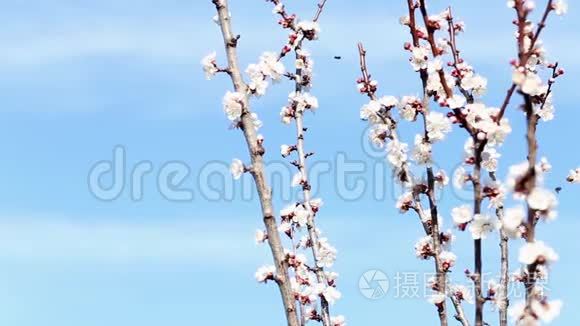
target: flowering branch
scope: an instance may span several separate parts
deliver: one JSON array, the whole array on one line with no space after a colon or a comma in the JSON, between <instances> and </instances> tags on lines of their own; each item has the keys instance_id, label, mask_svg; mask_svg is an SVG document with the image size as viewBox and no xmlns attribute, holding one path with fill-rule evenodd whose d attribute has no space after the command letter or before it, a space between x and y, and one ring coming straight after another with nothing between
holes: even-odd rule
<instances>
[{"instance_id":1,"label":"flowering branch","mask_svg":"<svg viewBox=\"0 0 580 326\"><path fill-rule=\"evenodd\" d=\"M546 24L549 15L553 10L558 14L566 13L567 5L562 1L549 1L534 34L532 25L527 18L534 8L534 3L529 0L516 0L511 3L517 14L518 43L518 61L514 62L515 70L512 78L524 100L523 108L526 116L527 127L526 138L528 147L527 166L524 173L517 178L514 191L527 199L527 220L525 224L525 233L526 245L520 249L520 261L527 266L521 278L526 288L526 301L515 315L517 320L521 322L533 322L538 319L551 320L560 311L561 301L555 301L549 302L537 284L537 280L545 275L545 265L557 259L555 252L541 241L536 240L536 225L541 218L552 219L556 216L554 210L556 203L555 195L540 187L542 173L546 172L545 163L537 165L538 143L536 132L540 120L547 121L553 119L553 108L551 102L552 86L555 82L556 78L563 74L563 70L558 69L558 64L545 64L543 57L543 50L539 44L539 37ZM545 65L553 71L546 86L543 84L536 66Z\"/></svg>"},{"instance_id":2,"label":"flowering branch","mask_svg":"<svg viewBox=\"0 0 580 326\"><path fill-rule=\"evenodd\" d=\"M456 85L465 98L468 105L473 104L475 100L474 95L467 90L464 86L465 83L464 78L467 73L471 73L471 68L467 69L464 60L459 57L459 52L457 48L456 37L457 31L461 31L464 27L460 24L456 25L454 22L451 7L447 8L447 16L449 40L448 41L453 59L453 63L451 65L454 69L452 73L456 79ZM471 162L474 166L473 173L470 177L473 185L473 215L478 217L481 213L481 207L483 199L481 176L483 153L487 143L486 135L482 135L477 132L477 128L469 124L469 128L466 128L473 139L473 161ZM475 323L478 326L483 324L483 308L485 301L482 294L482 239L477 237L474 241L474 257L475 273L469 275L474 282L476 302ZM442 84L446 81L443 73L441 79ZM426 10L423 8L424 17L426 17ZM426 4L422 2L422 9Z\"/></svg>"},{"instance_id":3,"label":"flowering branch","mask_svg":"<svg viewBox=\"0 0 580 326\"><path fill-rule=\"evenodd\" d=\"M438 79L442 88L442 94L434 94L438 96L448 100L439 102L449 105L452 101L451 105L462 126L472 134L474 132L472 128L463 117L457 106L457 100L448 84L444 71L441 65L436 63L435 68ZM443 53L436 43L434 34L435 30L441 28L441 22L431 21L428 15L425 1L419 1L419 8L424 21L425 27L427 33L426 37L430 45L432 54L435 59ZM424 97L423 102L424 109L421 113L424 119L425 133L426 138L428 138L427 127L427 117L426 115L429 111L430 94L429 89L429 75L424 67L420 72L423 88ZM419 36L415 20L415 11L416 5L410 0L408 1L409 17L409 21L408 25L412 35L414 47L420 48ZM454 66L457 70L459 79L461 75L458 65L460 61L455 43L455 26L453 22L450 9L448 9L447 18L449 26L449 31L452 36L449 43L451 44L454 61ZM434 199L433 172L431 167L427 167L427 171L429 187L429 201L433 211L432 217L437 215L437 209ZM456 318L464 325L468 325L467 321L458 300L452 300L457 312ZM469 102L473 102L473 97L465 89L461 88L463 94ZM480 302L476 287L476 305ZM476 193L480 193L477 185L475 188ZM475 174L473 180L478 180L477 174ZM482 198L476 198L480 203ZM446 284L445 278L442 283ZM476 257L476 266L478 266L477 261ZM478 269L476 267L476 275Z\"/></svg>"},{"instance_id":4,"label":"flowering branch","mask_svg":"<svg viewBox=\"0 0 580 326\"><path fill-rule=\"evenodd\" d=\"M388 159L393 166L399 182L405 187L412 189L399 199L397 206L402 213L412 209L418 214L425 232L426 236L417 243L415 248L418 257L425 259L433 257L435 261L436 278L431 288L436 292L429 301L437 306L440 321L441 325L447 325L447 312L445 302L447 290L446 274L455 263L455 255L448 251L444 251L442 247L447 247L453 236L448 232L440 233L437 208L435 197L435 184L446 185L446 176L440 172L435 176L430 166L426 168L428 176L426 184L422 182L414 183L405 152L406 144L401 144L397 131L397 124L390 114L390 110L399 103L393 98L388 96L379 99L376 95L377 83L370 79L366 62L366 52L363 45L359 43L360 68L362 76L358 81L360 92L366 94L372 101L361 110L361 117L372 123L371 138L376 144L385 144L386 140L391 139L387 145ZM420 142L427 141L427 150L430 154L430 130L432 119L425 115L428 111L428 101L413 100L406 98L407 105L416 110L413 114L413 118L420 112L424 117L424 136L419 138ZM460 290L449 294L456 310L455 318L464 325L469 325L460 303L467 295L467 289ZM426 214L422 207L420 195L427 196L430 208ZM431 138L437 138L438 134L432 134Z\"/></svg>"},{"instance_id":5,"label":"flowering branch","mask_svg":"<svg viewBox=\"0 0 580 326\"><path fill-rule=\"evenodd\" d=\"M211 0L215 5L218 15L218 20L222 34L228 62L227 70L231 78L236 93L228 93L224 99L224 105L229 117L233 118L236 124L243 132L248 148L252 164L251 172L259 195L264 225L266 229L267 241L271 250L275 266L274 271L268 271L264 274L258 271L257 276L263 275L263 282L272 277L278 285L282 299L288 326L299 326L298 315L288 273L288 265L274 215L272 201L271 189L267 183L264 171L263 156L264 152L262 144L263 140L258 137L255 127L255 119L250 110L248 94L250 89L243 80L239 66L236 49L239 37L234 34L232 30L227 0Z\"/></svg>"},{"instance_id":6,"label":"flowering branch","mask_svg":"<svg viewBox=\"0 0 580 326\"><path fill-rule=\"evenodd\" d=\"M433 143L442 140L445 134L451 131L450 122L458 125L467 131L465 166L473 168L469 173L462 167L455 172L454 183L460 189L467 181L473 185L473 207L466 205L454 208L451 213L455 225L463 232L468 226L474 240L474 272L466 271L467 275L475 284L475 325L480 326L486 324L483 318L484 304L491 300L499 309L500 325L507 325L508 253L508 238L521 236L523 232L521 220L524 213L518 208L503 209L506 187L495 177L500 155L497 150L511 131L510 123L504 116L510 101L517 88L542 88L531 96L528 105L534 106L535 119L552 119L551 86L562 73L555 65L548 65L553 71L552 77L544 89L534 79L526 83L515 74L513 82L500 108L490 108L480 102L480 97L486 92L487 80L476 73L461 56L457 46L457 34L465 29L463 23L454 21L450 8L439 14L430 16L427 9L426 0L407 0L408 16L401 18L401 23L409 27L413 43L406 43L404 48L411 53L410 64L421 77L423 89L423 99L406 96L399 101L392 97L376 98L377 83L368 75L364 58L364 49L360 46L362 78L358 80L360 91L368 95L372 101L361 109L361 118L371 123L370 139L374 144L387 147L387 157L402 185L414 190L400 197L396 205L402 213L412 209L421 217L427 237L419 241L416 246L417 256L424 259L433 257L444 272L445 265L450 253L446 251L438 252L437 245L447 245L447 234L436 231L438 226L437 202L434 195L437 182L441 179L440 174L435 175L431 167ZM416 135L413 159L418 165L425 165L427 176L426 182L414 180L407 157L407 145L401 142L396 133L397 122L391 117L390 111L397 106L403 120L414 121L421 115L424 128L423 135ZM483 288L482 243L488 234L500 228L501 268L500 284L490 281L486 294ZM543 62L542 52L537 38L543 27L532 33L529 23L517 37L526 42L526 46L519 46L520 59L525 58L528 62L523 70L530 69ZM444 299L447 288L446 281L439 273L433 288L440 291L431 301L438 306L441 323L446 323ZM467 322L460 304L467 292L456 285L451 285L450 298L456 309L456 318L465 326ZM440 114L429 109L431 97L442 106L450 109L446 119ZM561 0L548 3L548 8L561 13L565 12L565 3ZM522 182L512 180L530 179L511 176L507 178L509 188L521 188ZM489 206L495 208L496 219L483 212L484 199L489 199ZM446 73L441 60L449 52L452 60L446 64L452 68L451 74ZM447 27L448 39L443 42L436 38L436 32ZM423 194L429 201L429 212L425 213L419 205ZM424 26L418 26L416 19L417 8L421 15ZM511 167L510 175L517 174L517 167ZM549 208L535 210L548 215ZM482 170L487 170L490 181L485 179ZM567 179L576 180L574 170ZM542 169L550 164L542 161ZM545 14L540 25L545 26ZM531 54L524 51L529 45ZM456 88L462 95L453 94ZM531 36L523 37L523 31Z\"/></svg>"},{"instance_id":7,"label":"flowering branch","mask_svg":"<svg viewBox=\"0 0 580 326\"><path fill-rule=\"evenodd\" d=\"M305 289L294 289L298 298L303 298L302 292L314 292L320 297L320 313L318 312L316 300L309 299L300 299L301 311L301 320L304 325L310 320L320 321L325 326L335 326L344 324L344 316L330 317L330 305L342 296L336 289L336 273L325 271L325 267L330 267L335 260L336 250L328 243L327 238L320 238L320 230L316 227L315 220L316 215L322 203L320 199L313 199L311 193L311 184L308 177L307 159L315 153L305 151L305 136L308 129L304 125L304 113L308 110L313 111L318 108L318 100L306 91L311 88L313 62L308 51L302 48L304 41L317 39L319 31L318 21L327 1L318 2L316 13L312 21L297 21L295 14L289 14L281 0L267 0L275 5L273 12L281 17L279 23L284 29L290 30L289 40L280 53L279 60L294 51L296 72L284 74L294 82L294 90L289 96L289 104L281 110L282 123L288 124L294 119L296 128L296 145L281 145L281 153L284 158L296 152L297 159L291 163L299 170L293 179L293 185L302 188L303 201L283 210L288 212L281 215L292 217L292 222L283 221L283 229L291 228L291 232L286 232L293 242L296 232L306 225L307 234L298 246L311 249L315 265L307 269L314 274L316 279L316 284L310 281L307 274L297 270L295 274L297 286L306 285Z\"/></svg>"},{"instance_id":8,"label":"flowering branch","mask_svg":"<svg viewBox=\"0 0 580 326\"><path fill-rule=\"evenodd\" d=\"M302 49L303 40L313 40L317 38L318 30L317 22L327 1L323 0L317 6L317 11L311 23L304 21L297 24L289 23L286 27L293 31L289 39L295 41L281 52L285 55L290 47L294 51L297 64L293 78L295 85L294 92L289 95L290 105L284 108L282 114L294 118L296 127L297 141L296 145L286 147L282 146L282 155L286 156L295 150L299 159L294 164L298 170L295 184L301 186L303 194L303 206L307 212L306 221L306 226L308 234L308 245L311 249L315 265L312 269L316 276L318 284L322 286L320 299L321 307L320 320L324 326L331 326L331 319L329 308L329 301L334 302L340 295L335 289L334 279L328 281L324 269L324 265L331 265L325 260L332 259L328 255L334 251L325 241L321 242L319 236L320 231L316 227L314 219L318 210L318 205L314 206L311 194L311 184L308 177L307 158L314 154L305 152L305 134L308 129L304 127L304 114L307 109L314 110L318 107L318 101L308 93L304 92L304 89L310 88L312 61L308 52ZM276 5L275 12L279 13L284 22L288 22L290 17L295 17L295 15L288 15L280 1L271 1Z\"/></svg>"}]
</instances>

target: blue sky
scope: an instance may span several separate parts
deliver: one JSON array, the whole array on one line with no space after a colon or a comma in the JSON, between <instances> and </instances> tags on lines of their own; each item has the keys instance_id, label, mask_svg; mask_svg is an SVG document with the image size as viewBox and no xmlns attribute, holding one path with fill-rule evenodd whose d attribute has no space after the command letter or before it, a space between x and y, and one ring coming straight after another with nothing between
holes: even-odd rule
<instances>
[{"instance_id":1,"label":"blue sky","mask_svg":"<svg viewBox=\"0 0 580 326\"><path fill-rule=\"evenodd\" d=\"M271 262L266 248L254 245L252 232L261 226L257 202L241 198L241 187L249 185L249 178L235 184L232 198L208 200L202 173L209 165L223 169L234 157L247 158L240 133L227 130L227 122L221 110L221 97L230 84L223 76L207 83L198 64L202 56L215 49L223 60L220 35L211 18L215 13L211 1L159 0L48 1L29 0L16 2L2 1L0 40L0 146L3 156L0 172L0 324L23 326L50 325L68 326L139 325L282 325L280 304L275 286L257 286L252 277L257 266ZM404 11L404 1L329 1L321 22L323 30L320 41L311 45L316 67L314 94L318 96L322 108L306 122L312 127L307 144L318 153L314 159L334 165L337 153L345 153L347 160L366 164L368 168L356 177L370 184L383 184L371 167L386 168L381 159L363 151L364 124L358 120L358 109L366 100L356 93L354 82L358 75L356 41L363 40L369 51L369 63L385 95L416 94L420 90L416 76L409 68L402 47L409 34L398 25L398 18ZM369 188L356 200L342 200L332 173L320 176L318 194L326 201L318 223L340 252L335 268L341 275L339 285L344 297L332 310L347 316L350 325L401 324L426 324L434 320L434 309L420 299L393 299L393 292L377 302L365 299L358 291L358 279L368 269L380 269L391 277L401 272L430 272L432 263L418 262L413 255L413 243L422 234L414 217L398 215L391 201L392 191L387 188L386 199L375 199ZM580 66L577 60L580 14L573 5L568 17L552 19L544 38L551 57L558 59L568 73L556 88L557 119L540 127L541 153L549 157L555 167L546 185L559 186L570 168L580 165L580 152L573 132L580 115L577 107ZM459 41L465 57L491 82L485 103L498 106L510 80L508 63L514 52L511 23L512 15L503 1L451 1L456 15L467 21L467 32ZM576 202L580 189L564 185L558 221L540 227L539 236L560 251L561 261L553 268L552 297L565 300L563 315L554 325L569 325L576 321L580 284L573 278L579 244L574 241L579 225ZM88 172L97 161L110 160L117 144L125 149L127 167L148 160L154 171L146 176L142 201L131 200L129 182L117 201L100 201L90 193L87 184ZM286 36L276 25L269 6L262 1L232 0L235 31L241 34L240 55L243 67L256 59L263 50L278 50ZM278 124L278 113L292 85L281 84L253 106L265 122L263 130L272 161L281 162L277 154L279 144L291 142L293 131ZM168 201L157 190L155 177L168 162L185 162L191 171L182 185L193 191L193 199L185 202ZM508 114L516 129L501 163L504 168L525 158L521 118L512 105ZM463 143L462 131L456 131L448 144L435 148L445 167L450 169L461 157L455 149ZM461 259L454 278L463 282L460 271L471 266L471 245L467 234L459 234L454 250ZM314 1L287 2L301 17L313 15ZM497 260L497 238L488 239L485 254L489 261ZM443 212L459 202L454 195L446 191ZM277 183L275 205L278 209L286 203L280 195L284 186ZM433 1L433 9L443 9L449 2ZM489 313L489 323L496 324L495 313ZM220 179L212 176L211 185L219 185ZM335 54L344 57L340 62L332 59Z\"/></svg>"}]
</instances>

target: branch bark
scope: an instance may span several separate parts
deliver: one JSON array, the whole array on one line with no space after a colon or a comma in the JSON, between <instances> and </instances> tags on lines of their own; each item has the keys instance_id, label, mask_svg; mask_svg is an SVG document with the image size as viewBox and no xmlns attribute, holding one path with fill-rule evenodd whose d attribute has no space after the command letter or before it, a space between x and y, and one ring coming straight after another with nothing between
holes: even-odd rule
<instances>
[{"instance_id":1,"label":"branch bark","mask_svg":"<svg viewBox=\"0 0 580 326\"><path fill-rule=\"evenodd\" d=\"M288 267L280 236L278 232L272 202L272 192L266 180L261 147L258 143L257 135L253 125L249 103L247 87L242 77L237 58L237 45L239 37L233 34L229 13L227 0L212 0L216 7L228 62L228 68L235 91L246 94L243 104L244 108L241 118L241 126L247 145L252 165L251 172L258 192L264 224L268 235L267 240L272 254L276 269L276 280L283 303L288 326L300 326L295 301L289 280Z\"/></svg>"}]
</instances>

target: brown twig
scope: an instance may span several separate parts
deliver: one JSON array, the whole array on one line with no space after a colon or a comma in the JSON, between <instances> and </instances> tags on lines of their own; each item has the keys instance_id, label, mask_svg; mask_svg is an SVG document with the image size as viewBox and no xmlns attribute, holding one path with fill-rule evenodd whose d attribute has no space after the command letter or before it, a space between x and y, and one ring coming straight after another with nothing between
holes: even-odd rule
<instances>
[{"instance_id":1,"label":"brown twig","mask_svg":"<svg viewBox=\"0 0 580 326\"><path fill-rule=\"evenodd\" d=\"M498 125L500 123L510 102L513 95L516 89L516 84L512 84L509 89L508 88L507 94L500 108L500 110L498 114L497 121Z\"/></svg>"},{"instance_id":2,"label":"brown twig","mask_svg":"<svg viewBox=\"0 0 580 326\"><path fill-rule=\"evenodd\" d=\"M322 0L317 6L317 11L313 19L314 22L317 22L319 19L327 1L328 0Z\"/></svg>"}]
</instances>

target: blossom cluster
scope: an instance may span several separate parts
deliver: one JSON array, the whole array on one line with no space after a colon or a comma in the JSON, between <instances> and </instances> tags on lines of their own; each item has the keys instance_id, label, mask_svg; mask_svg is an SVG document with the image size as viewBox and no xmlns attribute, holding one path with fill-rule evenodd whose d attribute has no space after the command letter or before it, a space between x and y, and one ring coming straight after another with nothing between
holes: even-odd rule
<instances>
[{"instance_id":1,"label":"blossom cluster","mask_svg":"<svg viewBox=\"0 0 580 326\"><path fill-rule=\"evenodd\" d=\"M246 75L249 79L244 92L227 92L223 100L224 111L234 127L240 127L242 118L248 113L256 130L262 125L256 114L248 110L249 100L252 96L259 97L265 95L271 80L277 83L283 76L294 82L294 90L288 96L288 103L281 109L280 116L282 124L291 124L294 120L298 135L296 144L279 146L282 157L290 157L294 152L297 159L290 163L298 169L292 181L292 187L302 187L303 198L287 206L280 211L277 232L284 236L284 255L283 260L288 272L291 293L296 304L300 306L299 316L302 321L320 321L326 326L345 326L346 322L344 316L330 316L328 306L333 304L342 296L337 287L337 273L327 270L333 266L337 252L315 224L315 219L323 203L321 199L311 198L309 181L305 161L314 153L306 153L304 149L304 136L307 129L303 127L304 114L308 111L315 111L319 106L318 99L308 92L312 86L314 62L309 51L303 48L304 42L318 39L320 31L317 21L299 20L295 14L289 14L281 0L269 0L274 6L273 13L280 17L279 24L290 31L287 42L279 53L265 52L261 55L257 63L249 65L245 71ZM203 69L208 79L217 73L230 71L218 67L215 52L202 59ZM279 277L274 266L262 266L255 272L255 277L258 282L278 281ZM238 180L245 172L255 172L253 166L246 166L240 159L234 159L230 167L233 178ZM293 64L294 72L287 72L282 60L292 51L296 56ZM256 243L268 243L270 236L266 230L257 230L255 236ZM258 134L258 144L260 149L264 138ZM308 252L312 253L312 263L308 258ZM318 17L324 3L318 5L319 10Z\"/></svg>"},{"instance_id":2,"label":"blossom cluster","mask_svg":"<svg viewBox=\"0 0 580 326\"><path fill-rule=\"evenodd\" d=\"M306 321L318 321L330 326L345 326L346 322L343 316L330 316L328 305L332 305L342 296L337 287L338 274L329 270L336 260L337 251L316 225L315 221L318 213L323 204L320 198L311 198L306 161L314 153L306 153L304 148L306 130L303 126L305 113L319 108L318 99L308 91L312 88L314 63L308 50L304 49L304 42L318 39L320 29L317 21L299 20L295 14L288 14L281 1L270 0L275 5L273 13L280 17L279 24L290 31L287 44L282 48L280 57L284 57L290 53L294 52L294 73L288 73L289 79L294 81L294 90L288 96L288 103L279 111L282 124L288 125L294 122L297 134L297 143L290 145L286 144L280 145L280 153L282 157L288 158L293 155L297 158L290 163L298 170L292 179L291 186L302 188L302 199L281 209L278 231L285 234L292 246L289 252L289 266L292 272L291 280L293 294L301 308L302 319ZM312 253L313 263L306 262L306 256L298 251Z\"/></svg>"},{"instance_id":3,"label":"blossom cluster","mask_svg":"<svg viewBox=\"0 0 580 326\"><path fill-rule=\"evenodd\" d=\"M475 241L485 240L491 233L498 232L512 239L523 239L527 241L520 251L519 259L527 276L520 276L519 281L530 283L532 279L547 274L547 266L558 259L555 251L542 242L530 237L537 222L553 220L557 215L557 199L554 193L543 186L543 177L552 168L546 157L535 163L525 162L511 167L504 182L495 177L500 168L501 149L513 128L504 114L514 91L529 97L531 108L529 115L537 122L546 122L554 119L553 86L564 72L557 63L549 62L539 34L545 25L545 19L552 10L558 15L566 14L568 8L565 1L551 1L540 24L533 24L527 17L536 8L532 0L508 1L508 6L517 9L520 20L514 22L518 27L519 59L512 61L513 72L512 76L513 86L501 107L486 104L482 97L487 93L488 81L461 57L455 38L466 29L464 22L455 22L450 8L438 14L428 16L424 1L409 1L409 15L401 17L400 23L410 29L412 42L405 43L403 48L408 53L411 68L420 75L424 89L423 98L411 95L398 98L391 96L377 97L378 83L367 73L364 49L360 45L362 77L357 80L357 87L360 93L368 95L371 100L360 109L360 118L370 124L369 138L374 145L385 148L386 159L393 168L394 174L404 189L396 204L397 209L402 213L416 211L427 234L415 244L415 255L421 259L435 258L443 273L456 264L456 257L449 249L450 231L433 234L433 230L441 224L432 220L429 211L422 208L422 195L430 198L429 204L432 210L434 201L432 184L439 185L432 171L435 144L444 141L455 125L467 132L462 165L453 172L453 185L460 190L472 184L474 193L474 205L463 204L452 209L450 214L456 228L460 231L468 230ZM531 292L532 304L524 305L526 314L536 320L549 321L556 315L561 304ZM436 280L433 287L434 293L429 301L443 311L447 295L453 296L455 306L470 295L455 285L446 290L441 288L440 280ZM415 135L413 147L401 140L397 130L401 121L415 122L423 119L424 133ZM495 303L500 310L507 309L506 284L490 284L486 300ZM417 167L424 167L432 181L413 177ZM580 183L580 169L570 170L567 182ZM505 209L509 193L520 203ZM419 8L426 26L418 25L416 15ZM431 102L437 103L445 112L438 112L429 106ZM481 276L469 272L467 276L476 282ZM480 207L483 201L488 201L489 213ZM438 31L446 32L446 36L438 38ZM550 76L542 76L545 71L550 71ZM520 324L523 318L513 318Z\"/></svg>"}]
</instances>

